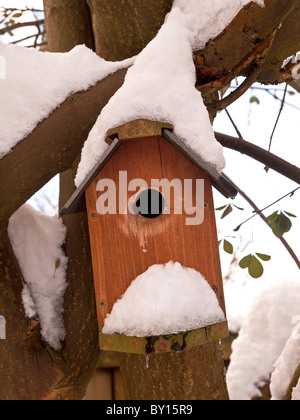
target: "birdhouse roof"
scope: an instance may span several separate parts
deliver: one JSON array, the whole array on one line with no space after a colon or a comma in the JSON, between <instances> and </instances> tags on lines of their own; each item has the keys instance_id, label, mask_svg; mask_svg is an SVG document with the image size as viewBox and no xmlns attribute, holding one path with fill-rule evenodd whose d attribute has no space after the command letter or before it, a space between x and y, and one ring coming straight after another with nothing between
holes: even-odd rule
<instances>
[{"instance_id":1,"label":"birdhouse roof","mask_svg":"<svg viewBox=\"0 0 300 420\"><path fill-rule=\"evenodd\" d=\"M175 147L193 163L197 166L211 178L213 186L223 195L227 198L234 198L238 192L234 186L226 179L224 175L219 173L216 169L206 162L183 142L169 129L162 129L162 136ZM119 147L121 146L122 142L117 136L112 142L103 155L101 159L73 194L67 202L60 212L61 216L74 213L83 209L84 195L86 190L111 158Z\"/></svg>"}]
</instances>

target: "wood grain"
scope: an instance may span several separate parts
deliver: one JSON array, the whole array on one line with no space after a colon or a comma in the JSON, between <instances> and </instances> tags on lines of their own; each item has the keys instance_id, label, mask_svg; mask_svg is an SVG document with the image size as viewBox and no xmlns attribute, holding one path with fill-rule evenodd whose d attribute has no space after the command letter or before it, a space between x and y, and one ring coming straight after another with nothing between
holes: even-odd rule
<instances>
[{"instance_id":1,"label":"wood grain","mask_svg":"<svg viewBox=\"0 0 300 420\"><path fill-rule=\"evenodd\" d=\"M144 272L153 264L165 264L171 260L180 262L184 266L193 268L201 273L212 287L216 293L222 308L225 313L225 308L213 201L211 183L209 177L164 139L160 137L153 137L146 139L125 141L92 183L86 192L87 211L89 223L95 286L98 316L100 330L102 329L106 315L110 313L115 302L120 299L131 283L136 277ZM185 222L187 214L163 214L155 219L146 219L139 215L126 214L104 215L98 215L96 208L96 202L99 195L96 190L97 183L100 179L107 178L114 180L119 194L119 171L127 171L129 181L136 178L143 178L150 187L152 179L193 179L204 179L206 205L205 210L204 223L198 226L187 226Z\"/></svg>"}]
</instances>

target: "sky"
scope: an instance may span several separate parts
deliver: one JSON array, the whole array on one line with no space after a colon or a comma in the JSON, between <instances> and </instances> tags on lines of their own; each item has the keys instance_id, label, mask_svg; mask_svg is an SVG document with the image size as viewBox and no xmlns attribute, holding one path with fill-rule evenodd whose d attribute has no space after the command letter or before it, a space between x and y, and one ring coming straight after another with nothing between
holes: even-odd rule
<instances>
[{"instance_id":1,"label":"sky","mask_svg":"<svg viewBox=\"0 0 300 420\"><path fill-rule=\"evenodd\" d=\"M260 210L298 187L296 183L271 170L267 174L263 164L256 162L252 159L237 152L225 149L225 153L227 164L224 172L255 202ZM257 89L251 89L238 101L228 108L229 113L243 135L244 139L268 150L271 135L282 101L276 100L268 93ZM256 217L243 226L238 233L244 235L254 243L248 249L257 252L272 255L272 262L264 264L267 272L271 270L277 276L299 276L299 270L279 240L275 238L272 232L260 218ZM274 136L271 151L282 158L299 167L300 163L300 94L288 95L286 101L299 109L285 105ZM291 231L284 236L299 257L300 255L300 243L298 238L300 229L300 190L292 198L288 197L270 208L264 213L267 217L277 210L284 210L299 216L292 220L293 224ZM252 215L252 210L242 197L238 197L233 203L246 209L242 212L237 210L226 218L223 223L219 223L220 229L224 229L224 234L233 235L232 229ZM237 137L236 133L226 113L222 112L217 118L214 125L214 130ZM215 207L227 203L219 194L215 194ZM258 96L260 101L259 105L255 103L250 104L250 99L253 95ZM275 88L280 99L283 97L282 85ZM295 92L292 88L288 88L290 92ZM257 83L255 87L262 88Z\"/></svg>"},{"instance_id":2,"label":"sky","mask_svg":"<svg viewBox=\"0 0 300 420\"><path fill-rule=\"evenodd\" d=\"M257 252L272 255L272 261L264 263L265 273L262 279L257 280L247 279L248 287L258 286L271 279L284 279L299 278L299 271L296 265L280 242L258 216L245 224L237 233L232 232L234 228L253 214L252 209L240 195L232 203L245 209L244 211L236 210L222 221L220 218L221 212L216 212L219 235L219 239L226 237L235 247L248 245L247 249L241 253L240 257ZM256 203L259 208L263 208L296 188L297 184L270 170L267 174L263 165L237 152L224 149L227 164L224 172ZM245 139L264 148L268 148L270 138L278 113L281 103L266 92L256 89L252 89L227 109L231 115ZM286 101L295 107L285 106L275 133L271 151L284 159L300 167L300 94L288 95ZM266 217L276 210L285 210L299 216L292 220L293 226L290 232L284 236L300 259L300 242L298 238L300 230L300 190L291 198L287 198L278 203L265 212ZM35 197L29 202L34 206L43 211L53 213L53 208L49 203L57 202L58 192L58 176L39 194L39 200ZM217 116L214 125L215 130L229 135L236 136L236 132L224 111ZM42 8L42 0L33 0L25 2L21 0L0 0L0 6L21 7L25 4L29 7ZM223 274L227 274L232 257L221 250L221 257ZM214 192L215 208L225 205L229 202L217 192ZM246 278L245 272L238 269L234 277L244 282ZM283 85L274 88L278 97L282 99L283 91ZM250 104L250 98L254 95L259 98L260 104L254 103ZM21 29L18 34L20 38L27 35L27 29ZM8 34L3 42L11 42ZM45 193L48 198L44 200Z\"/></svg>"},{"instance_id":3,"label":"sky","mask_svg":"<svg viewBox=\"0 0 300 420\"><path fill-rule=\"evenodd\" d=\"M39 10L43 10L43 0L30 0L26 1L22 0L0 0L0 7L7 7L24 9L27 5L28 8L33 8ZM15 36L11 37L9 34L5 35L2 39L3 42L8 43L21 39L29 35L33 34L32 29L25 28L21 28L14 31ZM17 19L16 22L21 22L28 21L32 16L32 12L26 12L23 16ZM20 43L19 45L24 45L25 47L28 43L33 41L31 40Z\"/></svg>"}]
</instances>

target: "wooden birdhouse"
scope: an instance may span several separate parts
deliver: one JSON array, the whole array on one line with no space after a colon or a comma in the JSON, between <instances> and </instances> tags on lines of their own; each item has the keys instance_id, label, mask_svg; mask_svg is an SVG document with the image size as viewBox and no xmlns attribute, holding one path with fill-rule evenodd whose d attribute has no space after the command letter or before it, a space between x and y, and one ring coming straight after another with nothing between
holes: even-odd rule
<instances>
[{"instance_id":1,"label":"wooden birdhouse","mask_svg":"<svg viewBox=\"0 0 300 420\"><path fill-rule=\"evenodd\" d=\"M109 146L102 159L62 209L61 215L77 212L85 198L89 227L101 348L107 350L140 353L171 351L204 344L208 341L223 338L229 334L226 322L192 331L165 337L148 337L140 338L101 334L106 316L111 313L113 306L122 296L135 278L143 273L153 264L165 264L170 261L179 262L182 266L194 268L203 275L217 296L220 306L225 313L224 297L214 208L212 186L216 187L224 196L233 198L237 192L225 179L210 166L204 162L173 134L171 125L142 120L137 120L109 131L107 135ZM182 191L177 194L166 194L164 187L166 180L170 191L175 191L177 185L188 189L192 199L188 208L182 211L184 198ZM192 213L191 209L195 210L202 203L197 215ZM109 196L110 185L114 197Z\"/></svg>"}]
</instances>

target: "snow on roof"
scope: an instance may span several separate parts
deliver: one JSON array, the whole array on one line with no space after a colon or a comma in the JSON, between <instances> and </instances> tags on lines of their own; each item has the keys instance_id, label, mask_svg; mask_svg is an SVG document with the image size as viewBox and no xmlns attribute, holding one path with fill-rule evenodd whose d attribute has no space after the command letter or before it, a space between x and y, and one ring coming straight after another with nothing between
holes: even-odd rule
<instances>
[{"instance_id":1,"label":"snow on roof","mask_svg":"<svg viewBox=\"0 0 300 420\"><path fill-rule=\"evenodd\" d=\"M131 284L121 299L116 302L110 315L107 316L102 333L111 334L115 333L141 337L174 334L200 328L222 322L225 318L214 291L201 274L192 268L183 267L180 263L172 261L164 265L153 265L147 271L136 278Z\"/></svg>"},{"instance_id":2,"label":"snow on roof","mask_svg":"<svg viewBox=\"0 0 300 420\"><path fill-rule=\"evenodd\" d=\"M232 20L235 16L249 1L245 0L175 0L171 11L167 16L164 24L156 36L138 56L134 64L127 73L124 84L111 99L100 115L83 148L82 155L75 182L78 187L104 153L107 147L105 140L106 132L110 129L136 119L146 119L171 123L174 127L176 135L204 160L212 165L221 173L225 165L222 147L215 139L208 112L203 102L202 95L195 88L196 77L193 59L193 50L201 48L211 39L218 35ZM257 0L257 4L264 5L263 0Z\"/></svg>"}]
</instances>

